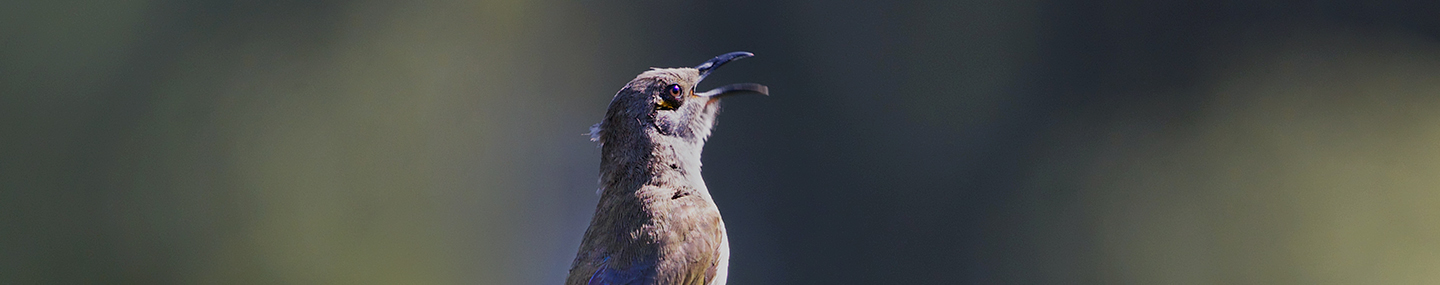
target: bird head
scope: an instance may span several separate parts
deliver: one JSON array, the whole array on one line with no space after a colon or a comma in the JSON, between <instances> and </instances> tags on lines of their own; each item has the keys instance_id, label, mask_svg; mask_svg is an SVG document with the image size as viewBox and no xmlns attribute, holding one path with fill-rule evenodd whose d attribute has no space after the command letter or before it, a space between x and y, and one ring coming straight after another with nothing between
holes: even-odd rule
<instances>
[{"instance_id":1,"label":"bird head","mask_svg":"<svg viewBox=\"0 0 1440 285\"><path fill-rule=\"evenodd\" d=\"M615 144L675 142L702 145L709 135L719 108L719 99L732 94L755 93L768 95L768 87L753 83L730 84L702 92L696 92L699 83L718 67L732 61L752 56L750 52L732 52L718 56L692 68L654 68L639 75L628 83L614 96L607 110L605 119L591 130L592 138L608 148Z\"/></svg>"}]
</instances>

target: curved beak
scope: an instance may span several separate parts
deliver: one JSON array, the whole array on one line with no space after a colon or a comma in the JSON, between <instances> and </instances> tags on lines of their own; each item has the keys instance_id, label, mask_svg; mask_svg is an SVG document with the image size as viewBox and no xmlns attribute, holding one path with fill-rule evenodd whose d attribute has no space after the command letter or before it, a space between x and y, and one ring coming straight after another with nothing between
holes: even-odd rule
<instances>
[{"instance_id":1,"label":"curved beak","mask_svg":"<svg viewBox=\"0 0 1440 285\"><path fill-rule=\"evenodd\" d=\"M737 83L723 86L703 92L695 93L697 96L717 99L722 96L747 92L753 92L768 96L768 87L760 84L752 83ZM732 61L754 56L753 53L742 51L735 51L717 56L695 67L699 72L701 80L720 66Z\"/></svg>"},{"instance_id":2,"label":"curved beak","mask_svg":"<svg viewBox=\"0 0 1440 285\"><path fill-rule=\"evenodd\" d=\"M718 98L726 95L739 94L745 92L752 92L768 96L768 87L764 85L753 83L737 83L723 86L700 93L696 93L697 96L711 98Z\"/></svg>"},{"instance_id":3,"label":"curved beak","mask_svg":"<svg viewBox=\"0 0 1440 285\"><path fill-rule=\"evenodd\" d=\"M700 80L702 80L715 69L731 61L754 56L753 53L741 51L737 51L719 55L695 67L699 72L700 76Z\"/></svg>"}]
</instances>

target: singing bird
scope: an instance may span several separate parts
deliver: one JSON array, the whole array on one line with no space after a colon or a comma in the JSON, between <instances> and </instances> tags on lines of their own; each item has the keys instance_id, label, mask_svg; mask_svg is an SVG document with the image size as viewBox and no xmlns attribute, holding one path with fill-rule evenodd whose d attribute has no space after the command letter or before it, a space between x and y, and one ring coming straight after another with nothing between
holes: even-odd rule
<instances>
[{"instance_id":1,"label":"singing bird","mask_svg":"<svg viewBox=\"0 0 1440 285\"><path fill-rule=\"evenodd\" d=\"M751 83L732 84L696 93L697 84L718 67L731 61L753 56L750 52L732 52L715 57L693 68L654 68L637 76L615 94L602 121L591 128L591 139L600 143L602 154L600 170L600 199L568 276L566 284L653 284L722 285L726 283L729 254L729 245L723 220L701 176L701 152L715 122L721 96L751 92L768 95L768 86Z\"/></svg>"}]
</instances>

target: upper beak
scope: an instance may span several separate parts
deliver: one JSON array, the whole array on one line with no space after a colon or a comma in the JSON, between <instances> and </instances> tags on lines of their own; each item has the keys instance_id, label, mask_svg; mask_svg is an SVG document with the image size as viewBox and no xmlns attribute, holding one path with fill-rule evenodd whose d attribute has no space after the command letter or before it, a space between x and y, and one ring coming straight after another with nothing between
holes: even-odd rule
<instances>
[{"instance_id":1,"label":"upper beak","mask_svg":"<svg viewBox=\"0 0 1440 285\"><path fill-rule=\"evenodd\" d=\"M701 97L718 98L725 95L736 94L747 91L762 94L768 96L768 87L760 84L750 83L737 83L723 86L703 92L694 94ZM731 61L754 56L752 52L736 51L717 56L695 67L699 72L701 80L720 66Z\"/></svg>"}]
</instances>

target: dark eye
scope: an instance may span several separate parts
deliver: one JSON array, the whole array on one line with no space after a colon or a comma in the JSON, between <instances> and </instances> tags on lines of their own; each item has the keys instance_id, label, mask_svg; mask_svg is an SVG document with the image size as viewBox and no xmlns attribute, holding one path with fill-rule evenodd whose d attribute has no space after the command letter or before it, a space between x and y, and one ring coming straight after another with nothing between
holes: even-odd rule
<instances>
[{"instance_id":1,"label":"dark eye","mask_svg":"<svg viewBox=\"0 0 1440 285\"><path fill-rule=\"evenodd\" d=\"M680 106L680 96L682 89L678 84L672 84L665 87L666 94L658 96L660 100L657 104L658 109L663 110L674 110Z\"/></svg>"},{"instance_id":2,"label":"dark eye","mask_svg":"<svg viewBox=\"0 0 1440 285\"><path fill-rule=\"evenodd\" d=\"M682 92L682 88L677 84L672 84L667 87L669 94L673 97L678 98Z\"/></svg>"}]
</instances>

